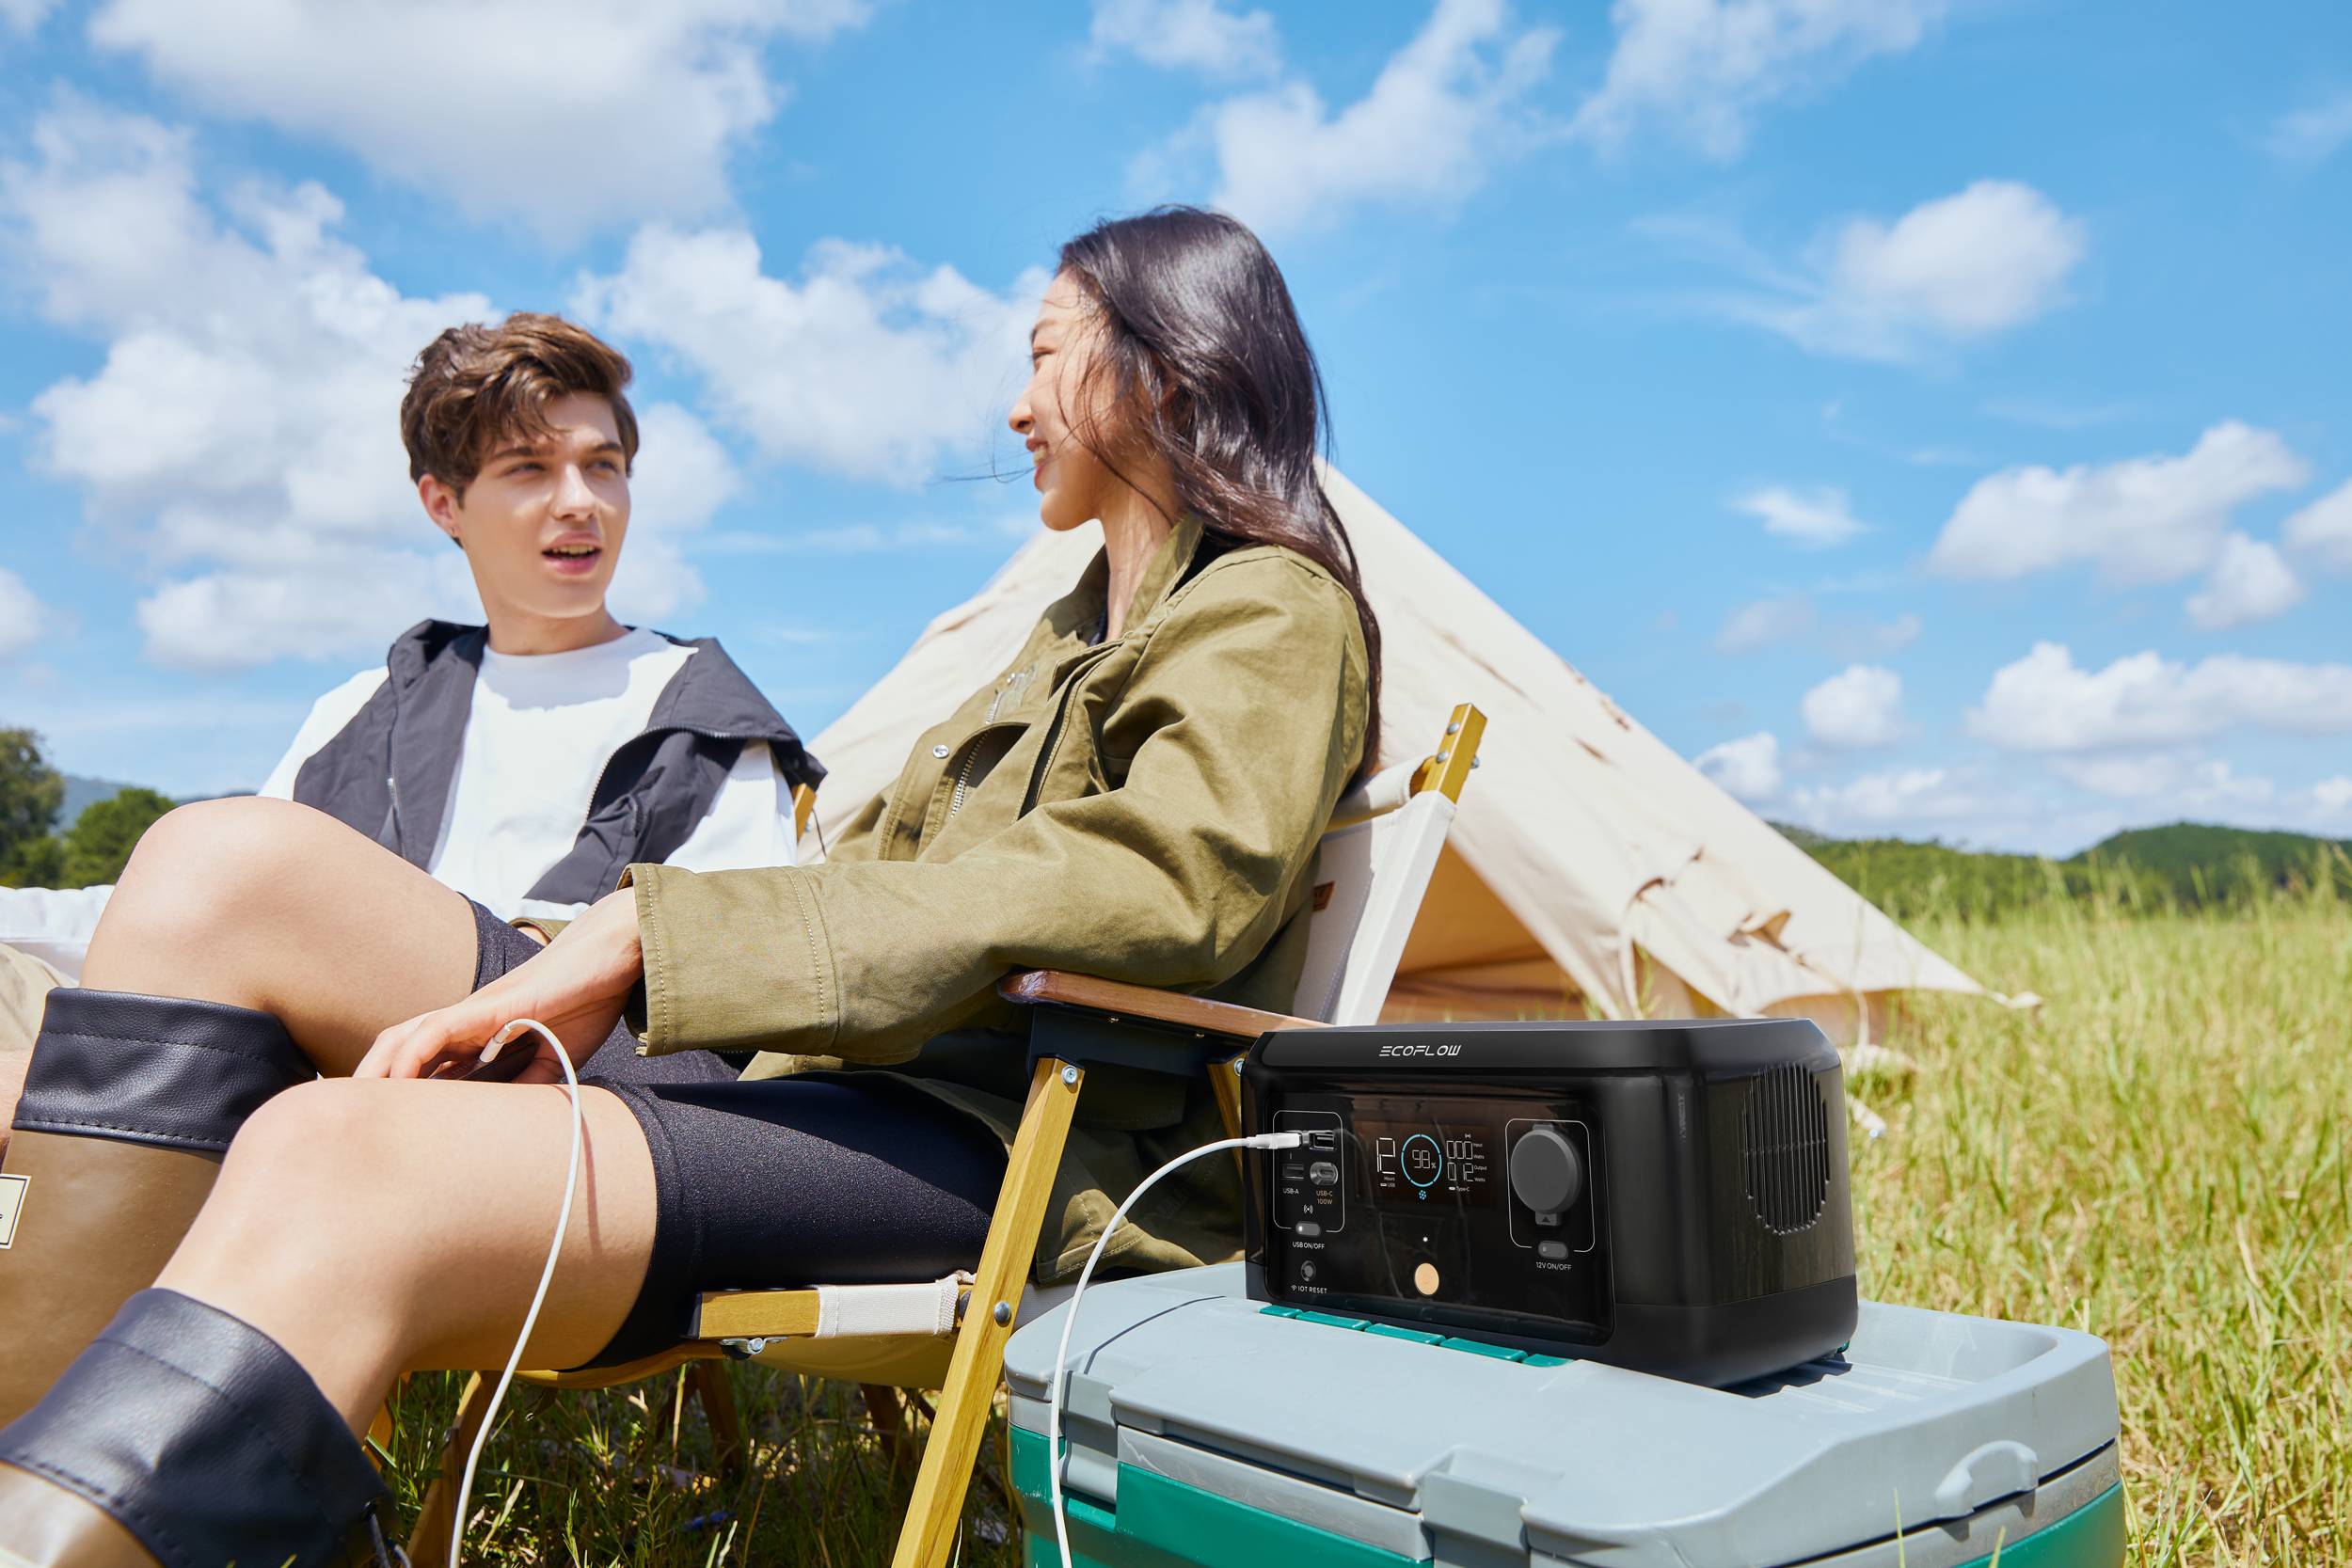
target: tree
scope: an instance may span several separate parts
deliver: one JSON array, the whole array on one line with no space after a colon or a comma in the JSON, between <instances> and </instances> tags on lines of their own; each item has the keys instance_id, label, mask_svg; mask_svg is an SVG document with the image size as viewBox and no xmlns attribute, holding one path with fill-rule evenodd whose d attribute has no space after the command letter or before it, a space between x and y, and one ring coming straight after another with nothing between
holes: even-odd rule
<instances>
[{"instance_id":1,"label":"tree","mask_svg":"<svg viewBox=\"0 0 2352 1568\"><path fill-rule=\"evenodd\" d=\"M136 843L149 826L174 807L175 801L151 789L133 786L86 807L64 837L60 887L80 887L112 883L118 880Z\"/></svg>"},{"instance_id":2,"label":"tree","mask_svg":"<svg viewBox=\"0 0 2352 1568\"><path fill-rule=\"evenodd\" d=\"M23 888L51 888L60 886L64 871L64 843L54 833L21 841L0 863L0 885Z\"/></svg>"},{"instance_id":3,"label":"tree","mask_svg":"<svg viewBox=\"0 0 2352 1568\"><path fill-rule=\"evenodd\" d=\"M37 735L26 729L0 729L0 883L10 885L40 885L56 863L56 843L52 836L64 794L64 780L41 756Z\"/></svg>"}]
</instances>

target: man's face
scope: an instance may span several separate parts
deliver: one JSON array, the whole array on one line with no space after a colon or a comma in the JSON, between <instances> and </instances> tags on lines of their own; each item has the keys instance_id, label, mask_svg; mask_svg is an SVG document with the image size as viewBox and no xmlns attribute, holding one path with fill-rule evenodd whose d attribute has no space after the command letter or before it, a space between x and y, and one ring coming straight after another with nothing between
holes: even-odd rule
<instances>
[{"instance_id":1,"label":"man's face","mask_svg":"<svg viewBox=\"0 0 2352 1568\"><path fill-rule=\"evenodd\" d=\"M419 481L420 497L432 519L464 547L485 606L494 622L514 615L558 621L600 613L631 514L627 463L611 404L600 395L573 393L546 404L547 436L496 443L462 497L431 474Z\"/></svg>"}]
</instances>

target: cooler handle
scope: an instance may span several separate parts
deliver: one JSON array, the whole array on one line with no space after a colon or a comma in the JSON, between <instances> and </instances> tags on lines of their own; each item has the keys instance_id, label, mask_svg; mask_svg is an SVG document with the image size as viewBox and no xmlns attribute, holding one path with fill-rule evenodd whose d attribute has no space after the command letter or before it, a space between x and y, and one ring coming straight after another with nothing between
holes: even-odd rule
<instances>
[{"instance_id":1,"label":"cooler handle","mask_svg":"<svg viewBox=\"0 0 2352 1568\"><path fill-rule=\"evenodd\" d=\"M2014 1440L2000 1440L1982 1445L1963 1458L1947 1472L1932 1495L1941 1518L1962 1518L1996 1500L2038 1489L2040 1472L2038 1456L2033 1449Z\"/></svg>"}]
</instances>

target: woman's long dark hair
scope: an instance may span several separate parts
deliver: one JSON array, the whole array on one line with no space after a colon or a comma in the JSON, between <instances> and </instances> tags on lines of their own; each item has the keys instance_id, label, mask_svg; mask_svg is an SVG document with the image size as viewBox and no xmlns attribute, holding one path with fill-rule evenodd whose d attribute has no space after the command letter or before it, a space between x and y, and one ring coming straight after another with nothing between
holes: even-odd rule
<instances>
[{"instance_id":1,"label":"woman's long dark hair","mask_svg":"<svg viewBox=\"0 0 2352 1568\"><path fill-rule=\"evenodd\" d=\"M1122 441L1105 442L1074 433L1117 475L1120 448L1141 447L1167 464L1179 510L1200 518L1209 540L1228 549L1245 544L1280 545L1318 563L1343 584L1355 601L1369 658L1371 683L1360 773L1375 769L1379 732L1380 635L1346 531L1321 484L1314 461L1327 439L1327 402L1320 372L1281 273L1251 230L1227 215L1187 206L1163 206L1140 214L1104 221L1062 245L1057 267L1089 293L1104 318L1104 361L1114 379L1105 404L1118 411Z\"/></svg>"}]
</instances>

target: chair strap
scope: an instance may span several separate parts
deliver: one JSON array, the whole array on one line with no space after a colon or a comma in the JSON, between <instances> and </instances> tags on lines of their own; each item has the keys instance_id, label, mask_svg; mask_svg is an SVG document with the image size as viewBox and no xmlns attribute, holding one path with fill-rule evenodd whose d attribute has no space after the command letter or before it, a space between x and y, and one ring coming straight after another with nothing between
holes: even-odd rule
<instances>
[{"instance_id":1,"label":"chair strap","mask_svg":"<svg viewBox=\"0 0 2352 1568\"><path fill-rule=\"evenodd\" d=\"M960 1271L930 1283L818 1286L818 1314L814 1338L920 1335L945 1338L956 1331L959 1300L975 1281L972 1273Z\"/></svg>"}]
</instances>

